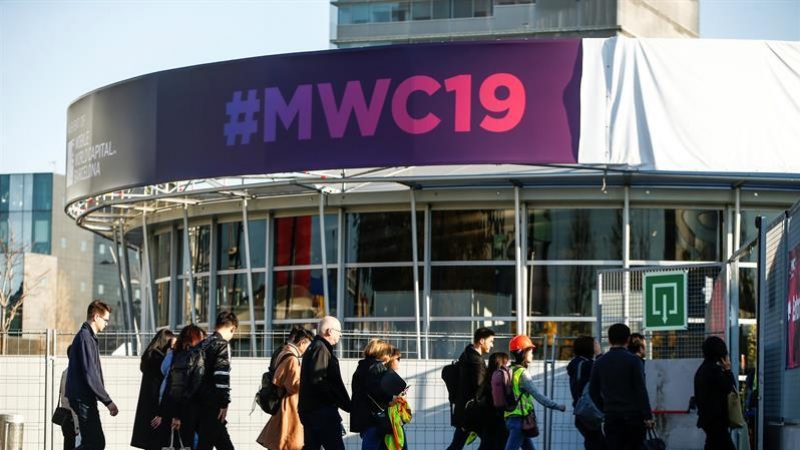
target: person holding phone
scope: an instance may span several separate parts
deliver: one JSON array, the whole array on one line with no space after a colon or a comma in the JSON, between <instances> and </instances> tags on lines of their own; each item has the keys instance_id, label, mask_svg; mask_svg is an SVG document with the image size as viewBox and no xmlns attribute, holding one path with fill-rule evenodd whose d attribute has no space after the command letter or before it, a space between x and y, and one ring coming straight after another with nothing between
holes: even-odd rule
<instances>
[{"instance_id":1,"label":"person holding phone","mask_svg":"<svg viewBox=\"0 0 800 450\"><path fill-rule=\"evenodd\" d=\"M729 393L736 390L735 378L731 370L731 365L726 344L723 339L716 336L710 336L702 343L702 348L704 359L696 372L694 379L694 397L698 412L697 427L703 429L706 435L705 450L735 450L728 425L727 398Z\"/></svg>"}]
</instances>

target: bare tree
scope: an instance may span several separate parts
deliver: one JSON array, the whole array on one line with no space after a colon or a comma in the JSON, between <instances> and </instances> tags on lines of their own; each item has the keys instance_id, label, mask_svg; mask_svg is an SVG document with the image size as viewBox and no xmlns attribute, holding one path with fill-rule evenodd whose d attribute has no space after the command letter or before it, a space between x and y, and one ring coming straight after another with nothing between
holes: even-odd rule
<instances>
[{"instance_id":1,"label":"bare tree","mask_svg":"<svg viewBox=\"0 0 800 450\"><path fill-rule=\"evenodd\" d=\"M7 240L0 239L0 354L7 354L8 332L14 319L23 305L26 298L36 291L44 282L47 272L40 273L31 277L24 277L24 258L27 246L15 242L14 233L9 233Z\"/></svg>"}]
</instances>

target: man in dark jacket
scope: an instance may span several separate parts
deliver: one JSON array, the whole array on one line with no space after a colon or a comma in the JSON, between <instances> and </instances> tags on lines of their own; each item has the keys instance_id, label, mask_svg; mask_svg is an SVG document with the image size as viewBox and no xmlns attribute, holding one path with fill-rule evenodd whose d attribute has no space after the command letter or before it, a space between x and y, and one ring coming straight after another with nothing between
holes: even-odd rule
<instances>
[{"instance_id":1,"label":"man in dark jacket","mask_svg":"<svg viewBox=\"0 0 800 450\"><path fill-rule=\"evenodd\" d=\"M595 361L591 375L589 392L593 402L605 415L604 429L608 449L618 450L640 450L645 438L646 428L654 427L641 359L627 349L631 334L629 327L622 323L612 324L608 331L608 337L611 347L609 351Z\"/></svg>"},{"instance_id":2,"label":"man in dark jacket","mask_svg":"<svg viewBox=\"0 0 800 450\"><path fill-rule=\"evenodd\" d=\"M702 345L704 360L696 372L694 379L694 396L698 413L697 427L701 428L706 434L705 448L717 450L734 450L735 446L732 442L728 424L728 409L727 398L729 393L736 390L735 378L731 370L731 366L726 343L720 338L716 336L709 336Z\"/></svg>"},{"instance_id":3,"label":"man in dark jacket","mask_svg":"<svg viewBox=\"0 0 800 450\"><path fill-rule=\"evenodd\" d=\"M118 408L111 399L104 386L104 382L99 355L99 347L97 334L105 329L108 325L111 311L111 307L99 300L94 300L87 309L87 320L76 334L72 342L69 352L69 362L66 386L66 397L78 417L81 440L81 444L77 449L88 450L103 450L105 446L105 439L100 420L97 402L102 402L113 416L118 415Z\"/></svg>"},{"instance_id":4,"label":"man in dark jacket","mask_svg":"<svg viewBox=\"0 0 800 450\"><path fill-rule=\"evenodd\" d=\"M215 324L215 332L201 343L205 352L205 371L202 385L196 397L199 403L198 408L198 425L197 429L198 441L197 450L210 450L214 447L218 450L234 450L226 425L226 419L230 397L230 357L229 342L232 338L238 326L238 317L231 311L222 311L217 316Z\"/></svg>"},{"instance_id":5,"label":"man in dark jacket","mask_svg":"<svg viewBox=\"0 0 800 450\"><path fill-rule=\"evenodd\" d=\"M452 425L455 429L451 443L447 450L461 450L465 445L471 430L465 429L465 406L468 401L475 398L486 376L486 363L483 356L492 350L495 332L488 328L483 327L476 329L473 335L473 343L467 346L459 358L459 388L452 418ZM480 447L484 447L483 439Z\"/></svg>"},{"instance_id":6,"label":"man in dark jacket","mask_svg":"<svg viewBox=\"0 0 800 450\"><path fill-rule=\"evenodd\" d=\"M327 450L344 450L342 419L337 409L351 412L351 400L343 382L338 358L334 354L333 348L339 341L342 332L339 320L331 316L326 316L320 321L317 334L304 355L301 366L300 385L298 408L299 416L304 428L304 450L319 450L322 446Z\"/></svg>"}]
</instances>

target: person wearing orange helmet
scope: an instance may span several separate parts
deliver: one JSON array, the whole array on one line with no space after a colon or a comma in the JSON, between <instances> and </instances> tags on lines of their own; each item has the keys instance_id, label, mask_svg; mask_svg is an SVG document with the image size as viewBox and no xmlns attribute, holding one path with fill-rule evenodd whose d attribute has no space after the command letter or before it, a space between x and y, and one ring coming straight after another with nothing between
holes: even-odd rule
<instances>
[{"instance_id":1,"label":"person wearing orange helmet","mask_svg":"<svg viewBox=\"0 0 800 450\"><path fill-rule=\"evenodd\" d=\"M512 367L512 389L515 397L519 399L514 410L505 412L506 427L510 433L504 450L517 450L521 448L525 450L535 450L536 448L532 438L524 435L522 428L523 420L534 407L533 400L535 400L547 408L562 411L566 410L565 404L559 404L538 391L534 383L532 375L527 369L533 361L533 352L535 346L529 337L524 335L517 335L509 342L509 350L514 361Z\"/></svg>"}]
</instances>

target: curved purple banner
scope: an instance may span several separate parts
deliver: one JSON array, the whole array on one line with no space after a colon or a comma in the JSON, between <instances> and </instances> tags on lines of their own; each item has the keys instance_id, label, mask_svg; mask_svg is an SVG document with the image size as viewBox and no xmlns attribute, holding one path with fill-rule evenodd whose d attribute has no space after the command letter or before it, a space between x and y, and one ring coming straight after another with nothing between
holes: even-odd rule
<instances>
[{"instance_id":1,"label":"curved purple banner","mask_svg":"<svg viewBox=\"0 0 800 450\"><path fill-rule=\"evenodd\" d=\"M67 197L69 201L123 188L189 179L325 169L456 164L519 164L576 163L579 135L581 42L576 40L408 45L269 56L204 65L156 73L103 88L79 99L68 110L67 151Z\"/></svg>"}]
</instances>

